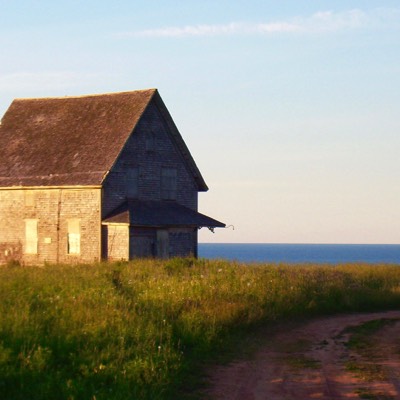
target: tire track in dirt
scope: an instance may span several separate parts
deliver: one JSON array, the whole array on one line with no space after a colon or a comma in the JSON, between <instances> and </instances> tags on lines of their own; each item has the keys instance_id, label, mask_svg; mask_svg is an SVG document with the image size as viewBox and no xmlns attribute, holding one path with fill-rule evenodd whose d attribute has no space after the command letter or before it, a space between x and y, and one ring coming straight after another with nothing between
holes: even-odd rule
<instances>
[{"instance_id":1,"label":"tire track in dirt","mask_svg":"<svg viewBox=\"0 0 400 400\"><path fill-rule=\"evenodd\" d=\"M400 310L388 312L362 313L319 318L300 325L282 327L272 335L265 338L265 342L252 360L236 361L228 365L215 367L210 374L210 386L205 394L205 398L215 400L280 400L303 399L349 399L366 398L379 400L400 399ZM367 360L346 346L351 334L347 328L361 325L366 322L381 319L392 319L399 320L384 326L371 337L373 344ZM350 363L376 366L385 373L368 380L346 367Z\"/></svg>"}]
</instances>

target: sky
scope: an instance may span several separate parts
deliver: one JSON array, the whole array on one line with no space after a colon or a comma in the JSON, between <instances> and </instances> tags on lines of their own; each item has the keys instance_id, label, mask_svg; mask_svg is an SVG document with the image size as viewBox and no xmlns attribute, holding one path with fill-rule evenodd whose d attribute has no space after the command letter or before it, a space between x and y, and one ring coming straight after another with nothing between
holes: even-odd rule
<instances>
[{"instance_id":1,"label":"sky","mask_svg":"<svg viewBox=\"0 0 400 400\"><path fill-rule=\"evenodd\" d=\"M56 1L0 0L0 116L4 113L14 98L76 95L157 88L193 156L210 190L199 195L199 211L226 223L229 227L211 232L203 228L198 235L201 242L318 243L400 243L400 2L385 0L342 1L284 0L220 0Z\"/></svg>"}]
</instances>

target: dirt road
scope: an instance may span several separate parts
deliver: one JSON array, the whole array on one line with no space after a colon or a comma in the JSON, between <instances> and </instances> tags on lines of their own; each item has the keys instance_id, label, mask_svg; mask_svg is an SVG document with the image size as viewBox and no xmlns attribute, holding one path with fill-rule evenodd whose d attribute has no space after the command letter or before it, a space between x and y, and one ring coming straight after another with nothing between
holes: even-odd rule
<instances>
[{"instance_id":1,"label":"dirt road","mask_svg":"<svg viewBox=\"0 0 400 400\"><path fill-rule=\"evenodd\" d=\"M347 315L316 319L304 324L285 327L281 328L270 337L265 337L265 342L252 360L238 361L225 366L216 367L211 373L211 385L205 397L214 400L279 400L302 399L347 399L351 398L380 399L400 399L400 311Z\"/></svg>"}]
</instances>

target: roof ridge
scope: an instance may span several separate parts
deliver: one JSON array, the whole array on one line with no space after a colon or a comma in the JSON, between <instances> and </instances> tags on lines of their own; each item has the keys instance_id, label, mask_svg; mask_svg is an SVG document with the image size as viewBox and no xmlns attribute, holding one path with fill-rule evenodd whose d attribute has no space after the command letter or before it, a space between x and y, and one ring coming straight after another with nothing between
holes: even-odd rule
<instances>
[{"instance_id":1,"label":"roof ridge","mask_svg":"<svg viewBox=\"0 0 400 400\"><path fill-rule=\"evenodd\" d=\"M92 97L96 97L112 95L117 95L134 93L141 92L153 92L153 93L157 91L157 88L150 88L146 89L142 89L129 91L115 92L97 93L93 94L77 95L54 96L38 97L27 97L15 98L14 101L16 100L21 101L29 100L30 101L35 100L39 100L64 99L85 98Z\"/></svg>"}]
</instances>

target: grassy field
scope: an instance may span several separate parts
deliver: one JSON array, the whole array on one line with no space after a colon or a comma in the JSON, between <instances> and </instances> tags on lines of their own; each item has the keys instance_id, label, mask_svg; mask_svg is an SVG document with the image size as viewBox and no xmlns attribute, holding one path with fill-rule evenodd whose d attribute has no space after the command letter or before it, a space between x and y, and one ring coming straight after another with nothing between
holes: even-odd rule
<instances>
[{"instance_id":1,"label":"grassy field","mask_svg":"<svg viewBox=\"0 0 400 400\"><path fill-rule=\"evenodd\" d=\"M201 371L201 362L212 360L219 351L229 348L239 336L261 325L284 318L353 311L366 311L398 308L400 304L400 266L341 265L337 266L246 265L223 261L174 259L166 261L142 260L126 263L69 266L59 265L47 265L43 267L23 267L11 265L0 267L0 399L97 399L181 399L190 398L191 377Z\"/></svg>"}]
</instances>

